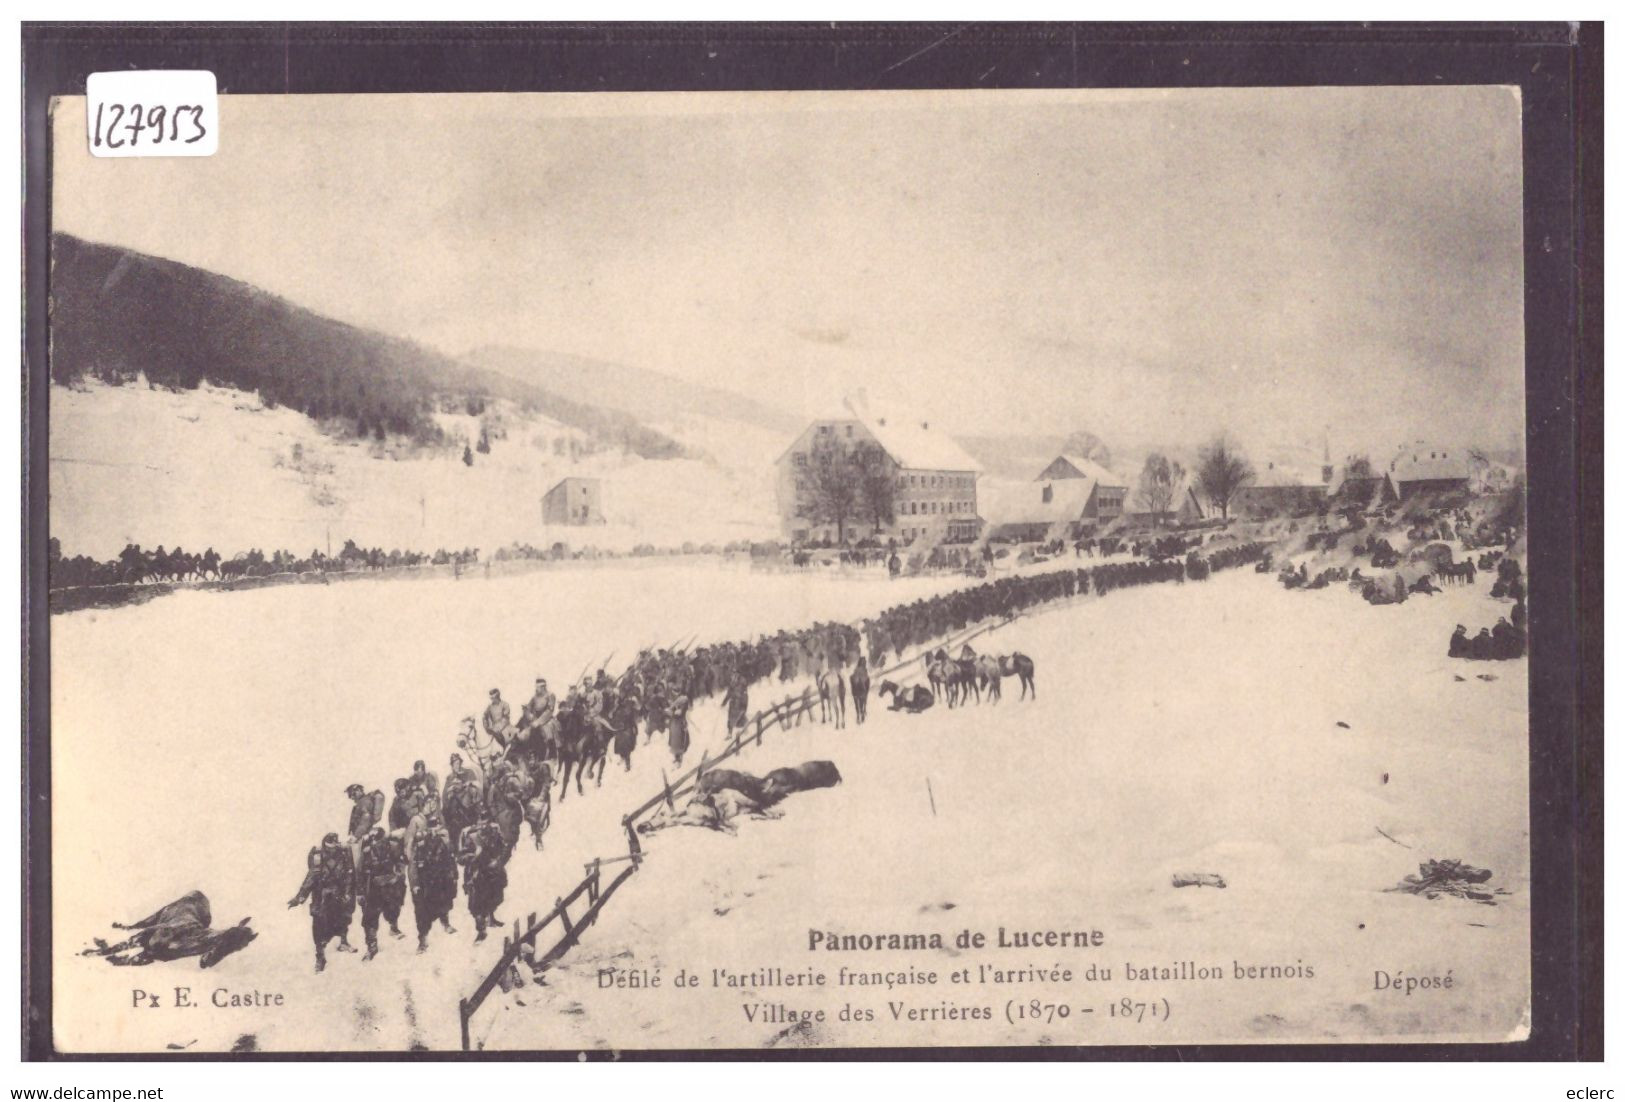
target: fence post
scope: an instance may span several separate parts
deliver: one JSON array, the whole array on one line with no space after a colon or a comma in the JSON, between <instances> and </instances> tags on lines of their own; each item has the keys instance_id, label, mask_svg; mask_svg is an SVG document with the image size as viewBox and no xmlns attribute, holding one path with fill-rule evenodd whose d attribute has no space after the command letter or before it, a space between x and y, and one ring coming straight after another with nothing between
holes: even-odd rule
<instances>
[{"instance_id":1,"label":"fence post","mask_svg":"<svg viewBox=\"0 0 1625 1102\"><path fill-rule=\"evenodd\" d=\"M466 1052L470 1051L470 1034L469 1025L470 1013L466 999L459 998L459 1007L461 1046L462 1051Z\"/></svg>"},{"instance_id":2,"label":"fence post","mask_svg":"<svg viewBox=\"0 0 1625 1102\"><path fill-rule=\"evenodd\" d=\"M759 747L762 743L764 726L763 717L763 713L758 712L756 718L756 729L755 742Z\"/></svg>"},{"instance_id":3,"label":"fence post","mask_svg":"<svg viewBox=\"0 0 1625 1102\"><path fill-rule=\"evenodd\" d=\"M635 825L632 821L630 816L623 818L623 825L626 831L628 839L629 854L634 868L640 866L642 853L641 844L638 840Z\"/></svg>"},{"instance_id":4,"label":"fence post","mask_svg":"<svg viewBox=\"0 0 1625 1102\"><path fill-rule=\"evenodd\" d=\"M669 809L675 810L675 807L670 782L663 768L662 775L665 801Z\"/></svg>"},{"instance_id":5,"label":"fence post","mask_svg":"<svg viewBox=\"0 0 1625 1102\"><path fill-rule=\"evenodd\" d=\"M556 898L555 903L555 908L566 931L566 938L569 938L574 932L574 926L571 922L563 902L562 898Z\"/></svg>"}]
</instances>

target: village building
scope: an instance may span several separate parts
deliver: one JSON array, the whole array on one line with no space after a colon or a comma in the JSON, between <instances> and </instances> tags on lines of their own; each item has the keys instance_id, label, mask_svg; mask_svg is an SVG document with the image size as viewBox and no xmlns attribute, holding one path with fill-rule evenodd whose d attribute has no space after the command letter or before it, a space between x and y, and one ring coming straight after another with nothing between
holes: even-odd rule
<instances>
[{"instance_id":1,"label":"village building","mask_svg":"<svg viewBox=\"0 0 1625 1102\"><path fill-rule=\"evenodd\" d=\"M596 478L572 476L560 480L542 497L542 516L544 525L595 525L607 523L603 511L602 482Z\"/></svg>"},{"instance_id":2,"label":"village building","mask_svg":"<svg viewBox=\"0 0 1625 1102\"><path fill-rule=\"evenodd\" d=\"M1469 488L1471 475L1468 453L1463 449L1439 447L1418 443L1400 451L1390 463L1389 474L1400 498L1404 499L1419 494L1466 492Z\"/></svg>"},{"instance_id":3,"label":"village building","mask_svg":"<svg viewBox=\"0 0 1625 1102\"><path fill-rule=\"evenodd\" d=\"M1126 480L1089 459L1062 454L1045 467L1033 482L1010 485L1002 493L992 534L994 538L1024 542L1072 539L1096 532L1123 517L1128 490Z\"/></svg>"},{"instance_id":4,"label":"village building","mask_svg":"<svg viewBox=\"0 0 1625 1102\"><path fill-rule=\"evenodd\" d=\"M1127 480L1092 461L1076 455L1060 454L1040 472L1035 481L1056 483L1078 481L1088 486L1087 500L1078 519L1080 523L1101 527L1114 521L1123 514L1128 493Z\"/></svg>"},{"instance_id":5,"label":"village building","mask_svg":"<svg viewBox=\"0 0 1625 1102\"><path fill-rule=\"evenodd\" d=\"M1309 472L1290 465L1270 462L1256 472L1252 480L1234 492L1229 503L1229 515L1250 519L1306 516L1320 512L1327 508L1333 469L1327 460L1317 472Z\"/></svg>"},{"instance_id":6,"label":"village building","mask_svg":"<svg viewBox=\"0 0 1625 1102\"><path fill-rule=\"evenodd\" d=\"M1384 473L1370 476L1345 476L1330 495L1330 504L1333 511L1355 509L1362 513L1374 512L1398 502L1399 496L1389 475Z\"/></svg>"},{"instance_id":7,"label":"village building","mask_svg":"<svg viewBox=\"0 0 1625 1102\"><path fill-rule=\"evenodd\" d=\"M1123 514L1131 525L1152 527L1171 526L1176 527L1194 525L1217 515L1217 510L1212 509L1201 492L1195 472L1186 470L1171 492L1167 508L1154 515L1138 488L1130 497L1130 507Z\"/></svg>"},{"instance_id":8,"label":"village building","mask_svg":"<svg viewBox=\"0 0 1625 1102\"><path fill-rule=\"evenodd\" d=\"M1477 453L1469 453L1470 488L1476 494L1498 494L1512 489L1517 485L1520 476L1518 468L1510 464L1494 460Z\"/></svg>"},{"instance_id":9,"label":"village building","mask_svg":"<svg viewBox=\"0 0 1625 1102\"><path fill-rule=\"evenodd\" d=\"M977 487L981 466L950 436L926 422L875 417L859 402L852 402L844 415L814 420L777 460L777 493L782 533L791 543L837 543L843 527L846 542L897 540L901 544L971 543L979 537L983 522L978 512ZM866 514L861 499L843 526L819 515L814 503L813 476L817 466L839 451L850 451L862 445L876 445L889 465L894 487L890 522Z\"/></svg>"}]
</instances>

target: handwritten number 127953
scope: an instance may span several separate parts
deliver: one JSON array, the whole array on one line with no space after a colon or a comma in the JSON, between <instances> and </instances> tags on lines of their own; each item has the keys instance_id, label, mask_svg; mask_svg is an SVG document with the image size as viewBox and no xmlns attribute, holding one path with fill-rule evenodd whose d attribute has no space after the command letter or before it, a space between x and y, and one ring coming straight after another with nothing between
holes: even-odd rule
<instances>
[{"instance_id":1,"label":"handwritten number 127953","mask_svg":"<svg viewBox=\"0 0 1625 1102\"><path fill-rule=\"evenodd\" d=\"M149 144L158 145L166 141L189 145L203 139L207 134L203 121L204 107L196 105L155 105L148 107L135 103L127 106L122 104L98 104L92 145L99 147L105 144L110 149L137 145L145 133Z\"/></svg>"}]
</instances>

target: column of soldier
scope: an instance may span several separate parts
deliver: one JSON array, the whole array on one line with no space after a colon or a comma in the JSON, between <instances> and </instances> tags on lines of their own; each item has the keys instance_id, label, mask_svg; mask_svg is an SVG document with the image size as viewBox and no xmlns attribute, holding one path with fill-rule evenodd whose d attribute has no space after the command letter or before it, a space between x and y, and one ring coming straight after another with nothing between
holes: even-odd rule
<instances>
[{"instance_id":1,"label":"column of soldier","mask_svg":"<svg viewBox=\"0 0 1625 1102\"><path fill-rule=\"evenodd\" d=\"M776 674L781 682L853 666L883 668L889 653L898 655L984 620L1007 617L1037 605L1086 593L1186 578L1186 564L1175 561L1108 564L1007 578L889 608L860 627L830 622L744 641L694 646L690 643L643 650L619 677L583 672L560 703L541 677L516 722L498 689L492 689L480 724L466 717L456 743L473 761L453 752L444 788L420 759L409 776L397 780L385 823L385 795L354 782L345 789L352 806L346 839L332 832L308 852L306 876L289 907L309 901L317 972L325 969L327 944L337 939L337 952L354 952L348 934L359 901L368 961L378 954L381 922L393 938L405 938L398 923L409 893L421 954L436 923L449 935L461 865L462 887L478 942L503 921L497 915L507 884L506 867L525 823L539 850L550 819L553 786L563 803L573 775L579 797L589 777L599 787L611 752L629 771L642 724L644 746L660 734L679 769L690 744L688 715L692 702L721 693L730 733L748 722L750 687ZM1214 552L1192 576L1253 561L1263 555L1263 543Z\"/></svg>"}]
</instances>

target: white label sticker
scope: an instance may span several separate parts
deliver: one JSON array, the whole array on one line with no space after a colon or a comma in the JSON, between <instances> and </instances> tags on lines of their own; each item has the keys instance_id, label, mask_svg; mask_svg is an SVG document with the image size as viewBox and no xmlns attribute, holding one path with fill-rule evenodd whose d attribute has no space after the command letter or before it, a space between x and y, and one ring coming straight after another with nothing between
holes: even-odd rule
<instances>
[{"instance_id":1,"label":"white label sticker","mask_svg":"<svg viewBox=\"0 0 1625 1102\"><path fill-rule=\"evenodd\" d=\"M196 157L213 155L218 149L219 121L217 86L213 72L198 70L148 70L91 73L87 80L87 117L91 153L100 157Z\"/></svg>"}]
</instances>

